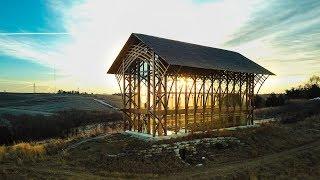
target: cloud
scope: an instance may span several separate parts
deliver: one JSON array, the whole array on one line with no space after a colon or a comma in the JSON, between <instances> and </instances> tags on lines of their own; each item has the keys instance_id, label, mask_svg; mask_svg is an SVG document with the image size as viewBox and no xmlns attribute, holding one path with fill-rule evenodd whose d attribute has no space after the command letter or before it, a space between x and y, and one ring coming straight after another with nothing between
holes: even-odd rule
<instances>
[{"instance_id":1,"label":"cloud","mask_svg":"<svg viewBox=\"0 0 320 180\"><path fill-rule=\"evenodd\" d=\"M225 44L225 46L241 52L272 71L277 74L277 77L272 77L267 83L262 90L266 92L272 86L278 93L287 88L300 83L313 74L320 74L320 59L319 61L320 51L319 49L320 45L320 1L315 0L307 1L301 1L297 0L289 1L279 1L273 0L263 2L257 6L255 10L251 15L250 19L237 30Z\"/></svg>"},{"instance_id":2,"label":"cloud","mask_svg":"<svg viewBox=\"0 0 320 180\"><path fill-rule=\"evenodd\" d=\"M22 59L30 60L49 67L55 67L58 75L57 86L72 89L78 88L89 91L110 93L118 90L117 84L113 75L106 75L107 70L132 32L142 33L216 47L231 49L242 53L278 75L270 79L262 92L270 91L270 87L279 91L293 83L298 83L311 74L319 73L320 21L319 1L278 1L274 0L268 1L254 0L250 1L242 0L238 1L226 0L178 0L174 1L170 0L153 1L147 0L119 0L115 1L95 0L72 1L67 3L62 1L48 1L48 7L58 16L60 29L64 32L12 32L17 34L0 34L0 54L8 55Z\"/></svg>"},{"instance_id":3,"label":"cloud","mask_svg":"<svg viewBox=\"0 0 320 180\"><path fill-rule=\"evenodd\" d=\"M109 1L101 0L88 0L79 2L66 4L62 1L50 1L48 5L53 10L60 14L61 19L61 23L66 34L57 34L55 39L48 45L46 39L34 40L34 38L11 36L0 36L0 46L2 53L21 58L32 60L47 66L56 66L58 73L63 74L64 78L60 78L61 86L69 86L78 87L86 89L92 88L102 90L107 89L107 92L117 91L115 78L111 75L106 75L106 72L127 39L132 32L136 32L159 36L211 46L221 46L235 30L240 27L242 23L246 22L256 2L243 0L235 2L230 0L218 1L197 5L192 1L180 0L176 1L166 0L159 1L141 0L134 1L126 0Z\"/></svg>"}]
</instances>

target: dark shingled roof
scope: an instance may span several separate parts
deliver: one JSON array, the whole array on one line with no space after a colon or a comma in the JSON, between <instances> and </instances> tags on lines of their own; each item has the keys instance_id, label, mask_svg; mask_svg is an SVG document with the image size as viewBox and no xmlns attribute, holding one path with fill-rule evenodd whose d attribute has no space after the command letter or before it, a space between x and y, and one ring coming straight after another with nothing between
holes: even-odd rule
<instances>
[{"instance_id":1,"label":"dark shingled roof","mask_svg":"<svg viewBox=\"0 0 320 180\"><path fill-rule=\"evenodd\" d=\"M177 65L198 68L220 70L224 70L236 72L241 72L258 74L262 74L275 75L266 69L247 58L239 53L231 51L215 48L199 45L183 42L168 39L141 34L133 33L128 41L134 36L137 38L151 49L165 61L170 65ZM115 62L114 63L109 70L108 73L112 73L114 68ZM116 62L122 52L122 50L116 60Z\"/></svg>"}]
</instances>

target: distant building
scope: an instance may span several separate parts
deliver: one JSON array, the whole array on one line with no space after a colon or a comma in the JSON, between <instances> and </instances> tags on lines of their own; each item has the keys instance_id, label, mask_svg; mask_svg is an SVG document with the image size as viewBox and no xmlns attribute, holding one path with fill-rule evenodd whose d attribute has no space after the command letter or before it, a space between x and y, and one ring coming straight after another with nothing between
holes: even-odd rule
<instances>
[{"instance_id":1,"label":"distant building","mask_svg":"<svg viewBox=\"0 0 320 180\"><path fill-rule=\"evenodd\" d=\"M123 102L123 112L129 117L128 128L129 130L161 136L181 132L189 132L206 131L226 127L253 124L253 99L255 88L258 91L268 76L274 74L242 55L236 52L193 44L146 35L133 33L128 40L108 71L109 74L115 74L121 89Z\"/></svg>"}]
</instances>

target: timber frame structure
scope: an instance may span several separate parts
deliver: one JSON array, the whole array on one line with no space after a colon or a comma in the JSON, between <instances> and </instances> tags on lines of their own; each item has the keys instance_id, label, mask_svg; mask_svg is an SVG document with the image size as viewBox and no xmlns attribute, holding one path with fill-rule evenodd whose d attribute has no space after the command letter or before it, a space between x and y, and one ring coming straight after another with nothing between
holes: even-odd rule
<instances>
[{"instance_id":1,"label":"timber frame structure","mask_svg":"<svg viewBox=\"0 0 320 180\"><path fill-rule=\"evenodd\" d=\"M221 128L228 127L253 124L253 98L269 75L274 75L274 74L238 53L230 51L181 42L142 34L137 34L133 33L110 68L108 73L115 74L122 94L123 106L122 110L128 117L127 129L133 131L150 134L154 136L164 136L172 134L205 131Z\"/></svg>"}]
</instances>

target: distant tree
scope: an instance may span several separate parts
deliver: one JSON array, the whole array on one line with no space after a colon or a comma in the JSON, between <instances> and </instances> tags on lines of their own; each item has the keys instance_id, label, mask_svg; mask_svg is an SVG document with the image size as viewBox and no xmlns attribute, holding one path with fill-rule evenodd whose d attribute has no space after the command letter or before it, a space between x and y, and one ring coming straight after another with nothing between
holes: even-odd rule
<instances>
[{"instance_id":1,"label":"distant tree","mask_svg":"<svg viewBox=\"0 0 320 180\"><path fill-rule=\"evenodd\" d=\"M307 97L311 99L311 98L320 97L320 86L316 84L314 84L312 85L308 88L306 93Z\"/></svg>"},{"instance_id":2,"label":"distant tree","mask_svg":"<svg viewBox=\"0 0 320 180\"><path fill-rule=\"evenodd\" d=\"M281 94L277 97L278 99L278 107L280 105L284 105L285 103L285 98L283 94Z\"/></svg>"},{"instance_id":3,"label":"distant tree","mask_svg":"<svg viewBox=\"0 0 320 180\"><path fill-rule=\"evenodd\" d=\"M266 103L265 103L267 107L271 107L284 105L285 101L285 99L283 95L282 94L278 96L274 93L271 93L269 97L266 99Z\"/></svg>"},{"instance_id":4,"label":"distant tree","mask_svg":"<svg viewBox=\"0 0 320 180\"><path fill-rule=\"evenodd\" d=\"M263 98L259 95L255 95L254 98L254 105L256 108L260 108L265 107L265 103L266 103L264 98Z\"/></svg>"},{"instance_id":5,"label":"distant tree","mask_svg":"<svg viewBox=\"0 0 320 180\"><path fill-rule=\"evenodd\" d=\"M286 90L286 96L291 99L304 98L310 99L312 98L319 97L320 95L320 77L318 76L312 76L309 80L304 86L300 86L297 88L291 88L290 90Z\"/></svg>"},{"instance_id":6,"label":"distant tree","mask_svg":"<svg viewBox=\"0 0 320 180\"><path fill-rule=\"evenodd\" d=\"M276 106L277 99L276 94L272 93L269 97L267 97L266 101L266 105L267 107Z\"/></svg>"},{"instance_id":7,"label":"distant tree","mask_svg":"<svg viewBox=\"0 0 320 180\"><path fill-rule=\"evenodd\" d=\"M311 77L306 85L308 86L317 85L319 88L320 84L320 76L317 76L315 75Z\"/></svg>"},{"instance_id":8,"label":"distant tree","mask_svg":"<svg viewBox=\"0 0 320 180\"><path fill-rule=\"evenodd\" d=\"M57 94L74 94L78 95L81 93L78 91L73 91L75 90L70 91L58 90ZM85 92L83 93L81 94L88 94Z\"/></svg>"}]
</instances>

